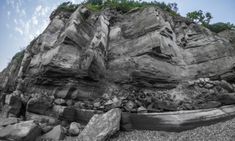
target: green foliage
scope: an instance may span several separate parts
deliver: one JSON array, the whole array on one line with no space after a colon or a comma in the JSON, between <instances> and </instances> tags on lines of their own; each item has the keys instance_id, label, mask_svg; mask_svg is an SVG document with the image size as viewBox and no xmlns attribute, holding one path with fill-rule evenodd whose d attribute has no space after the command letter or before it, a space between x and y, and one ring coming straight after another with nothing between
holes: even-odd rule
<instances>
[{"instance_id":1,"label":"green foliage","mask_svg":"<svg viewBox=\"0 0 235 141\"><path fill-rule=\"evenodd\" d=\"M207 25L209 24L211 19L213 18L211 14L212 13L207 12L205 13L201 10L197 10L199 11L195 11L187 13L186 17L192 20L197 23L204 24L202 25Z\"/></svg>"},{"instance_id":2,"label":"green foliage","mask_svg":"<svg viewBox=\"0 0 235 141\"><path fill-rule=\"evenodd\" d=\"M12 60L16 60L18 62L16 63L21 63L22 60L24 56L24 51L25 50L21 51L15 54L13 58L12 59Z\"/></svg>"},{"instance_id":3,"label":"green foliage","mask_svg":"<svg viewBox=\"0 0 235 141\"><path fill-rule=\"evenodd\" d=\"M171 3L167 4L163 2L151 1L153 2L144 2L131 0L108 0L103 3L102 0L88 0L88 2L86 4L87 7L92 10L97 11L102 10L100 9L108 7L114 9L115 9L124 13L125 13L133 9L138 8L143 8L152 6L156 7L155 6L160 8L171 13L173 14L171 15L176 15L178 10L177 4L175 3Z\"/></svg>"},{"instance_id":4,"label":"green foliage","mask_svg":"<svg viewBox=\"0 0 235 141\"><path fill-rule=\"evenodd\" d=\"M101 0L88 0L87 3L89 3L93 5L102 5L103 1Z\"/></svg>"},{"instance_id":5,"label":"green foliage","mask_svg":"<svg viewBox=\"0 0 235 141\"><path fill-rule=\"evenodd\" d=\"M77 4L73 4L70 2L65 2L61 4L60 4L56 10L61 11L70 12L74 12L78 7L78 5Z\"/></svg>"},{"instance_id":6,"label":"green foliage","mask_svg":"<svg viewBox=\"0 0 235 141\"><path fill-rule=\"evenodd\" d=\"M86 6L88 9L94 12L96 12L101 11L101 10L103 7L104 6L92 4L91 3L87 3Z\"/></svg>"},{"instance_id":7,"label":"green foliage","mask_svg":"<svg viewBox=\"0 0 235 141\"><path fill-rule=\"evenodd\" d=\"M50 20L51 20L57 15L61 12L68 12L72 13L73 12L78 8L78 4L73 4L70 2L65 2L61 4L52 12L52 14L50 16Z\"/></svg>"},{"instance_id":8,"label":"green foliage","mask_svg":"<svg viewBox=\"0 0 235 141\"><path fill-rule=\"evenodd\" d=\"M216 33L218 33L225 30L235 30L235 25L230 23L226 23L220 22L219 23L211 24L203 25L212 31Z\"/></svg>"},{"instance_id":9,"label":"green foliage","mask_svg":"<svg viewBox=\"0 0 235 141\"><path fill-rule=\"evenodd\" d=\"M211 14L212 13L207 12L205 13L201 10L197 10L199 11L195 11L187 13L187 18L188 18L199 24L200 24L205 27L212 31L213 32L218 33L222 31L227 30L235 29L235 25L231 24L232 23L227 23L219 22L214 24L210 24L211 19L213 18Z\"/></svg>"}]
</instances>

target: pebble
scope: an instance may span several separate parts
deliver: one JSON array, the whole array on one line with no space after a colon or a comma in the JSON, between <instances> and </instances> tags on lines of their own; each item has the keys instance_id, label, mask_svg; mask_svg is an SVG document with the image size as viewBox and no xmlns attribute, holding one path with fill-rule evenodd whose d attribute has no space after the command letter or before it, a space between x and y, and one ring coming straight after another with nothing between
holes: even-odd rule
<instances>
[{"instance_id":1,"label":"pebble","mask_svg":"<svg viewBox=\"0 0 235 141\"><path fill-rule=\"evenodd\" d=\"M110 139L110 141L234 141L235 139L235 118L224 122L222 122L208 126L199 127L192 130L189 130L177 133L178 132L174 132L154 131L137 131L137 130L129 132L120 132L118 136L114 138Z\"/></svg>"}]
</instances>

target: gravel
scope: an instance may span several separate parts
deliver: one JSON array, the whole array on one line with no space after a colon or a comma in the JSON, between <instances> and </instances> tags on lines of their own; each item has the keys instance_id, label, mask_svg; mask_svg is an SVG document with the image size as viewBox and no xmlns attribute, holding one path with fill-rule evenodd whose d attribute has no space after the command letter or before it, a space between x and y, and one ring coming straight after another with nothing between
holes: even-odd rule
<instances>
[{"instance_id":1,"label":"gravel","mask_svg":"<svg viewBox=\"0 0 235 141\"><path fill-rule=\"evenodd\" d=\"M120 132L108 140L111 141L235 141L235 118L225 122L221 122L213 125L207 126L199 127L195 129L177 133L173 132L155 131L137 131L137 130L129 132Z\"/></svg>"}]
</instances>

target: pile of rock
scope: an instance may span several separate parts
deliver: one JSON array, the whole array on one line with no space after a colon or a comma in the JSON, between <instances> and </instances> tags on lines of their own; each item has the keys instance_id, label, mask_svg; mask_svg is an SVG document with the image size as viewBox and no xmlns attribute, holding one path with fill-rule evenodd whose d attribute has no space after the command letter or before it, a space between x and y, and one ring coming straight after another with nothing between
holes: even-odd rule
<instances>
[{"instance_id":1,"label":"pile of rock","mask_svg":"<svg viewBox=\"0 0 235 141\"><path fill-rule=\"evenodd\" d=\"M39 121L38 120L20 121L16 118L7 119L5 118L1 120L0 125L0 140L7 140L28 141L32 141L36 140L38 141L51 140L55 141L62 140L66 139L68 136L72 136L75 140L88 141L103 141L114 134L120 129L121 110L117 108L109 111L107 113L94 115L89 122L85 127L79 123L75 122L68 123L64 121L50 126L45 123L47 123L46 119Z\"/></svg>"}]
</instances>

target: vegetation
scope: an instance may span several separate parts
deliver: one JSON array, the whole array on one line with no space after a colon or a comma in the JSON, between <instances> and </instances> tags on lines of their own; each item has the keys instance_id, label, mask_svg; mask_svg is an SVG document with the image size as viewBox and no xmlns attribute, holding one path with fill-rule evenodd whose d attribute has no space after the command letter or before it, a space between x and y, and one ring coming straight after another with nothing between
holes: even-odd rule
<instances>
[{"instance_id":1,"label":"vegetation","mask_svg":"<svg viewBox=\"0 0 235 141\"><path fill-rule=\"evenodd\" d=\"M15 54L13 58L12 59L12 60L16 60L18 62L16 63L21 63L22 60L24 56L24 51L25 50L21 51Z\"/></svg>"},{"instance_id":2,"label":"vegetation","mask_svg":"<svg viewBox=\"0 0 235 141\"><path fill-rule=\"evenodd\" d=\"M50 16L50 20L52 20L55 16L56 15L57 15L61 12L68 12L72 13L73 12L77 9L79 5L78 4L74 4L70 2L65 2L61 4L52 12L52 14Z\"/></svg>"},{"instance_id":3,"label":"vegetation","mask_svg":"<svg viewBox=\"0 0 235 141\"><path fill-rule=\"evenodd\" d=\"M101 0L88 0L86 3L86 5L89 9L94 11L98 11L104 8L108 7L114 9L115 9L124 13L125 13L133 9L138 8L143 8L151 6L155 6L160 8L173 14L177 14L178 8L176 3L171 3L167 4L163 2L159 2L155 1L151 2L145 2L130 0L108 0L103 3L103 1Z\"/></svg>"},{"instance_id":4,"label":"vegetation","mask_svg":"<svg viewBox=\"0 0 235 141\"><path fill-rule=\"evenodd\" d=\"M197 10L199 11L195 11L187 13L186 17L187 15L187 19L188 18L192 20L197 23L204 24L202 25L209 24L211 19L213 18L211 14L212 13L207 12L205 13L201 10Z\"/></svg>"},{"instance_id":5,"label":"vegetation","mask_svg":"<svg viewBox=\"0 0 235 141\"><path fill-rule=\"evenodd\" d=\"M60 4L56 10L60 11L73 12L78 8L78 4L73 4L70 2L65 2L61 4Z\"/></svg>"},{"instance_id":6,"label":"vegetation","mask_svg":"<svg viewBox=\"0 0 235 141\"><path fill-rule=\"evenodd\" d=\"M219 23L211 24L203 25L212 31L216 33L218 33L225 30L235 30L235 25L228 22L229 23L217 22Z\"/></svg>"},{"instance_id":7,"label":"vegetation","mask_svg":"<svg viewBox=\"0 0 235 141\"><path fill-rule=\"evenodd\" d=\"M108 0L104 2L103 0L88 0L85 2L85 6L90 10L96 12L100 11L105 8L110 8L115 9L124 13L136 8L143 8L152 6L154 7L158 7L165 11L169 12L173 16L177 15L178 8L176 3L171 3L167 4L163 2L154 1L148 2L146 2L141 0L137 1L133 0ZM220 32L224 30L228 30L235 29L235 25L234 25L230 23L225 23L221 22L213 24L210 24L211 19L213 18L211 13L209 12L203 12L202 10L198 10L198 11L189 12L186 17L199 24L200 24L205 27L216 33ZM61 4L60 4L57 9L53 11L52 15L50 17L51 19L60 12L62 11L67 12L74 12L77 8L79 6L78 4L74 4L70 2L65 2Z\"/></svg>"},{"instance_id":8,"label":"vegetation","mask_svg":"<svg viewBox=\"0 0 235 141\"><path fill-rule=\"evenodd\" d=\"M235 26L233 24L229 23L225 23L221 22L213 24L210 24L211 19L213 18L211 14L212 13L207 12L205 13L201 10L197 10L199 11L195 11L187 13L187 18L188 18L197 23L202 25L203 26L216 33L218 33L222 31L227 30L235 29Z\"/></svg>"}]
</instances>

